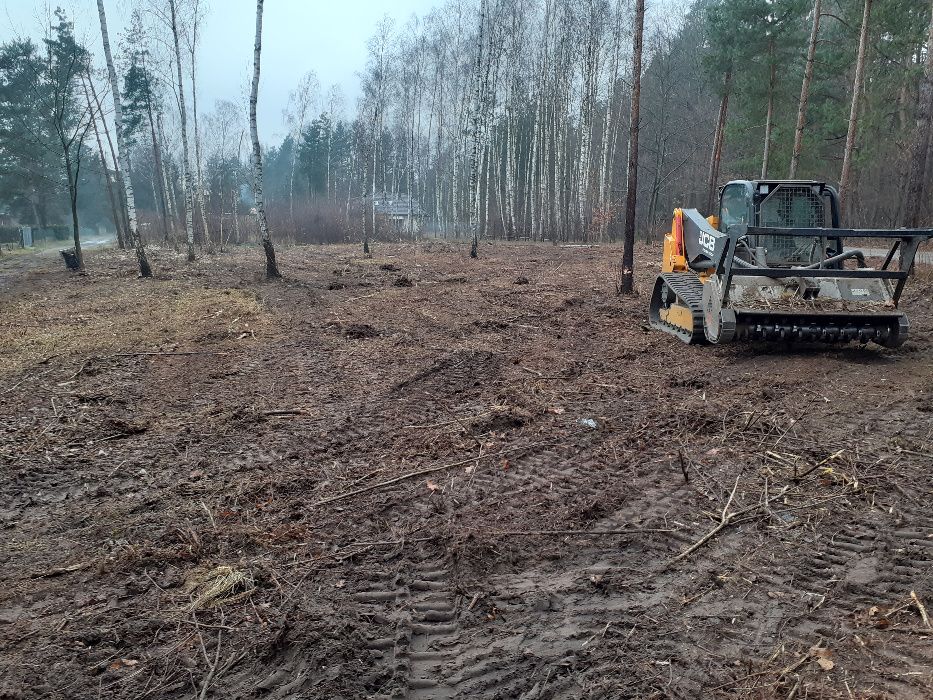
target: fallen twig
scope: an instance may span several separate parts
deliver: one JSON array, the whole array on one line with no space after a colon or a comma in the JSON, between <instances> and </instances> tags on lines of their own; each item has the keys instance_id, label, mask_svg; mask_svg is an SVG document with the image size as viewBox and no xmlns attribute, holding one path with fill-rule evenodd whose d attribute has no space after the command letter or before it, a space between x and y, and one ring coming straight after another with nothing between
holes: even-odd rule
<instances>
[{"instance_id":1,"label":"fallen twig","mask_svg":"<svg viewBox=\"0 0 933 700\"><path fill-rule=\"evenodd\" d=\"M32 574L30 578L45 578L57 576L82 570L91 566L92 562L83 562L67 566L59 567L55 567L42 572Z\"/></svg>"},{"instance_id":2,"label":"fallen twig","mask_svg":"<svg viewBox=\"0 0 933 700\"><path fill-rule=\"evenodd\" d=\"M788 489L786 485L775 495L767 498L761 502L749 507L732 512L727 512L733 500L739 481L737 477L736 483L722 512L721 519L719 523L705 535L683 552L673 559L668 562L665 566L670 566L679 561L687 557L705 544L731 523L737 517L754 511L767 506L773 501L784 496Z\"/></svg>"},{"instance_id":3,"label":"fallen twig","mask_svg":"<svg viewBox=\"0 0 933 700\"><path fill-rule=\"evenodd\" d=\"M797 474L795 472L794 480L799 481L824 465L828 462L838 459L845 451L845 449L841 449L822 460L804 472Z\"/></svg>"},{"instance_id":4,"label":"fallen twig","mask_svg":"<svg viewBox=\"0 0 933 700\"><path fill-rule=\"evenodd\" d=\"M377 483L370 486L329 497L312 504L311 509L350 498L400 483L407 480L461 466L477 461L479 457L471 457L452 463L445 464L407 473L395 478ZM533 443L531 444L508 449L495 453L484 455L481 458L493 458L543 445L544 443Z\"/></svg>"},{"instance_id":5,"label":"fallen twig","mask_svg":"<svg viewBox=\"0 0 933 700\"><path fill-rule=\"evenodd\" d=\"M932 625L926 609L923 603L915 591L911 591L910 596L920 613L922 620L928 629L933 629L933 625Z\"/></svg>"},{"instance_id":6,"label":"fallen twig","mask_svg":"<svg viewBox=\"0 0 933 700\"><path fill-rule=\"evenodd\" d=\"M339 563L377 547L392 546L399 546L411 543L421 543L437 539L436 535L427 537L415 538L392 541L364 542L348 544L339 551L316 556L308 559L289 561L283 565L288 567L319 563L326 560L331 559ZM348 553L344 553L351 548L358 548Z\"/></svg>"},{"instance_id":7,"label":"fallen twig","mask_svg":"<svg viewBox=\"0 0 933 700\"><path fill-rule=\"evenodd\" d=\"M271 410L263 411L262 415L269 417L303 415L316 415L305 409L282 409L278 410Z\"/></svg>"},{"instance_id":8,"label":"fallen twig","mask_svg":"<svg viewBox=\"0 0 933 700\"><path fill-rule=\"evenodd\" d=\"M210 669L204 680L201 691L199 695L199 700L203 700L206 698L207 692L214 677L218 666L220 656L222 636L222 630L218 630L218 636L216 648L215 657L213 661L210 665ZM203 638L202 640L202 649L203 647Z\"/></svg>"},{"instance_id":9,"label":"fallen twig","mask_svg":"<svg viewBox=\"0 0 933 700\"><path fill-rule=\"evenodd\" d=\"M812 646L796 661L792 664L784 668L779 674L779 678L782 678L796 671L814 656L814 651L821 648L824 640L821 636L816 643ZM799 687L799 679L797 684Z\"/></svg>"},{"instance_id":10,"label":"fallen twig","mask_svg":"<svg viewBox=\"0 0 933 700\"><path fill-rule=\"evenodd\" d=\"M205 504L203 500L199 502L201 506L207 514L209 518L212 528L216 533L217 529L214 517L211 511L206 504Z\"/></svg>"}]
</instances>

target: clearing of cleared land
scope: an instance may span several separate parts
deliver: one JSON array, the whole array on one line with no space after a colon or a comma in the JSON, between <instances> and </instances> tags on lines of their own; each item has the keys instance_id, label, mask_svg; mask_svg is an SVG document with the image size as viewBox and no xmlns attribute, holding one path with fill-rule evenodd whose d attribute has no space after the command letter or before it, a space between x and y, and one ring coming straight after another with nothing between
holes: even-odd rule
<instances>
[{"instance_id":1,"label":"clearing of cleared land","mask_svg":"<svg viewBox=\"0 0 933 700\"><path fill-rule=\"evenodd\" d=\"M0 529L0 698L764 698L921 699L933 696L933 272L921 265L901 301L913 325L904 347L687 346L648 327L646 311L660 246L637 248L637 297L615 296L619 247L487 244L472 261L464 244L433 242L376 246L368 258L355 246L291 247L278 252L285 281L265 282L258 248L204 256L191 265L173 251L152 249L155 279L137 279L131 254L105 250L87 252L87 276L72 275L51 255L0 256Z\"/></svg>"}]
</instances>

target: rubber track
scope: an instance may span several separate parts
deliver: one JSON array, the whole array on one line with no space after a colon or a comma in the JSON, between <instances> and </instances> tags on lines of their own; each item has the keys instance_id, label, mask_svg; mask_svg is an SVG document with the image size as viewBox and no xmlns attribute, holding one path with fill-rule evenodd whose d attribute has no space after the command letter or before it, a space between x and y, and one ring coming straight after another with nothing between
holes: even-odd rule
<instances>
[{"instance_id":1,"label":"rubber track","mask_svg":"<svg viewBox=\"0 0 933 700\"><path fill-rule=\"evenodd\" d=\"M703 318L703 284L694 273L663 273L659 276L676 295L679 302L691 310L693 321L693 330L688 339L684 328L662 320L658 321L658 327L662 330L673 334L688 344L700 344L706 342Z\"/></svg>"}]
</instances>

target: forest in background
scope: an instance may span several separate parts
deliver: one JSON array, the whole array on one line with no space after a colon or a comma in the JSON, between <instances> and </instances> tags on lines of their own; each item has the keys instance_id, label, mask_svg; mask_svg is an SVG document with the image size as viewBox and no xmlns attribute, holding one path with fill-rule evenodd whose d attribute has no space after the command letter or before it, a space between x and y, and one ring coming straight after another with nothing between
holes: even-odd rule
<instances>
[{"instance_id":1,"label":"forest in background","mask_svg":"<svg viewBox=\"0 0 933 700\"><path fill-rule=\"evenodd\" d=\"M634 4L628 0L449 0L426 15L397 26L386 18L370 41L359 101L349 106L338 87L322 87L313 72L302 78L282 112L289 133L280 145L264 144L265 205L274 238L299 242L330 242L415 236L466 236L475 227L482 238L607 241L621 237L629 142ZM919 124L930 115L929 90L922 89L931 27L931 2L917 0L697 0L686 13L648 6L644 37L636 232L643 239L664 231L674 206L694 206L709 214L711 187L732 178L789 177L815 10L819 18L796 176L838 183L850 148L846 223L851 226L904 226L909 176ZM115 28L115 65L124 98L119 136L125 140L144 242L183 244L190 226L195 243L207 249L256 239L246 91L206 107L198 102L198 33L211 14L199 0L140 0L127 27ZM0 45L0 211L10 223L43 227L71 224L70 201L74 196L82 226L101 226L128 240L128 225L105 62L80 45L65 7L51 18L42 41L14 37ZM387 200L404 203L422 226L389 226L372 203ZM918 223L931 223L930 156L920 183ZM852 108L859 45L864 45L863 93Z\"/></svg>"}]
</instances>

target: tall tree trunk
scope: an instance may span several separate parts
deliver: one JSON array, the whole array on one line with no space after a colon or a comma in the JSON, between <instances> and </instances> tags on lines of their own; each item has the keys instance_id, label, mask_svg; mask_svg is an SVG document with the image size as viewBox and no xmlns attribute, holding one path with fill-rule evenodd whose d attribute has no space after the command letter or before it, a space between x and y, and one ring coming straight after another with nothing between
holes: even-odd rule
<instances>
[{"instance_id":1,"label":"tall tree trunk","mask_svg":"<svg viewBox=\"0 0 933 700\"><path fill-rule=\"evenodd\" d=\"M204 192L202 155L197 104L196 73L195 57L197 40L197 27L198 19L195 15L193 30L193 38L191 50L191 62L190 71L192 86L192 111L195 147L195 165L197 196L197 201L200 212L204 238L208 250L212 250L212 242L209 229ZM194 11L197 13L197 6Z\"/></svg>"},{"instance_id":2,"label":"tall tree trunk","mask_svg":"<svg viewBox=\"0 0 933 700\"><path fill-rule=\"evenodd\" d=\"M761 179L766 179L768 175L770 156L774 106L774 92L775 86L776 68L774 60L774 40L773 36L769 42L769 52L770 74L769 79L767 111L761 174Z\"/></svg>"},{"instance_id":3,"label":"tall tree trunk","mask_svg":"<svg viewBox=\"0 0 933 700\"><path fill-rule=\"evenodd\" d=\"M231 191L232 205L233 208L232 213L234 220L234 227L235 243L239 245L241 239L238 208L239 198L239 192L235 188Z\"/></svg>"},{"instance_id":4,"label":"tall tree trunk","mask_svg":"<svg viewBox=\"0 0 933 700\"><path fill-rule=\"evenodd\" d=\"M303 126L300 121L295 136L292 143L292 155L290 167L289 182L289 219L293 235L296 230L294 211L294 188L297 165L299 142Z\"/></svg>"},{"instance_id":5,"label":"tall tree trunk","mask_svg":"<svg viewBox=\"0 0 933 700\"><path fill-rule=\"evenodd\" d=\"M185 225L187 238L187 258L189 262L195 261L194 242L193 211L192 180L190 169L190 164L185 96L183 80L176 0L169 0L171 16L171 25L173 34L177 75L179 105L183 148L182 173L184 188Z\"/></svg>"},{"instance_id":6,"label":"tall tree trunk","mask_svg":"<svg viewBox=\"0 0 933 700\"><path fill-rule=\"evenodd\" d=\"M618 4L615 8L612 33L613 37L612 68L608 79L606 108L604 113L601 156L600 161L598 204L600 214L598 232L599 243L605 239L612 216L610 203L615 139L618 119L615 107L622 38L620 28L622 12Z\"/></svg>"},{"instance_id":7,"label":"tall tree trunk","mask_svg":"<svg viewBox=\"0 0 933 700\"><path fill-rule=\"evenodd\" d=\"M861 97L864 81L864 71L867 49L870 14L873 0L865 0L856 64L849 121L843 160L839 192L840 207L843 217L848 213L851 185L852 162L857 134L858 119Z\"/></svg>"},{"instance_id":8,"label":"tall tree trunk","mask_svg":"<svg viewBox=\"0 0 933 700\"><path fill-rule=\"evenodd\" d=\"M161 150L157 136L151 101L151 95L147 88L147 113L149 122L155 169L153 180L154 186L159 196L157 201L160 206L163 225L163 239L168 241L170 224L174 234L175 221L173 217L170 222L168 207L168 199L164 181L164 169L162 159ZM155 182L159 182L156 188Z\"/></svg>"},{"instance_id":9,"label":"tall tree trunk","mask_svg":"<svg viewBox=\"0 0 933 700\"><path fill-rule=\"evenodd\" d=\"M636 0L636 12L633 41L633 66L630 123L629 154L622 271L620 290L622 294L632 294L634 290L633 278L635 229L637 189L639 129L640 125L640 99L645 0Z\"/></svg>"},{"instance_id":10,"label":"tall tree trunk","mask_svg":"<svg viewBox=\"0 0 933 700\"><path fill-rule=\"evenodd\" d=\"M171 224L172 237L174 249L178 251L178 227L179 223L183 226L178 209L177 204L174 177L170 182L168 167L163 158L161 173L163 189L167 199L168 211ZM166 141L161 109L157 108L155 116L157 137L161 150L168 141Z\"/></svg>"},{"instance_id":11,"label":"tall tree trunk","mask_svg":"<svg viewBox=\"0 0 933 700\"><path fill-rule=\"evenodd\" d=\"M129 225L125 203L125 190L120 162L105 118L101 117L101 122L113 165L117 188L115 193L118 205L123 238L120 244L121 249L125 249L128 243L128 233ZM103 115L103 109L93 81L88 72L88 84L97 114Z\"/></svg>"},{"instance_id":12,"label":"tall tree trunk","mask_svg":"<svg viewBox=\"0 0 933 700\"><path fill-rule=\"evenodd\" d=\"M256 31L254 49L254 67L249 107L250 121L250 129L253 149L254 191L261 241L266 255L266 276L270 279L280 278L281 274L278 268L274 249L266 217L263 194L262 156L257 125L257 107L260 71L263 4L264 0L257 0L256 25Z\"/></svg>"},{"instance_id":13,"label":"tall tree trunk","mask_svg":"<svg viewBox=\"0 0 933 700\"><path fill-rule=\"evenodd\" d=\"M369 242L370 238L375 238L376 232L376 196L377 162L379 135L379 106L377 103L374 107L372 127L372 167L368 174L371 178L369 193L370 197L369 206L369 210L364 215L364 233L363 252L368 255L370 252Z\"/></svg>"},{"instance_id":14,"label":"tall tree trunk","mask_svg":"<svg viewBox=\"0 0 933 700\"><path fill-rule=\"evenodd\" d=\"M813 19L807 54L806 65L801 90L795 132L795 136L788 178L796 179L802 149L803 135L806 119L806 112L810 89L814 71L815 57L821 18L821 8L822 0L814 0L813 13Z\"/></svg>"},{"instance_id":15,"label":"tall tree trunk","mask_svg":"<svg viewBox=\"0 0 933 700\"><path fill-rule=\"evenodd\" d=\"M478 257L478 206L477 197L473 195L478 191L479 179L480 116L482 96L482 66L487 6L486 0L481 0L480 17L476 67L474 77L474 97L472 121L472 142L470 185L470 223L472 234L470 255L473 259Z\"/></svg>"},{"instance_id":16,"label":"tall tree trunk","mask_svg":"<svg viewBox=\"0 0 933 700\"><path fill-rule=\"evenodd\" d=\"M128 234L136 253L140 273L141 277L151 277L152 273L138 228L134 194L129 166L127 147L123 135L122 109L119 86L111 52L103 0L97 1L103 43L111 87L111 91L114 108L118 153L124 173L123 181L125 193L127 215L129 223Z\"/></svg>"},{"instance_id":17,"label":"tall tree trunk","mask_svg":"<svg viewBox=\"0 0 933 700\"><path fill-rule=\"evenodd\" d=\"M906 200L902 210L902 224L913 229L919 226L924 204L925 175L927 168L927 159L931 141L931 128L933 128L933 15L931 15L928 36L925 66L919 89L919 100L915 130L911 147L910 160L906 189Z\"/></svg>"},{"instance_id":18,"label":"tall tree trunk","mask_svg":"<svg viewBox=\"0 0 933 700\"><path fill-rule=\"evenodd\" d=\"M105 181L106 189L119 246L121 250L125 248L124 236L115 196L110 178L110 172L105 155L101 138L97 125L97 114L92 103L87 84L84 77L81 78L93 130L98 148L99 157L104 171L103 176ZM92 78L88 73L87 82Z\"/></svg>"},{"instance_id":19,"label":"tall tree trunk","mask_svg":"<svg viewBox=\"0 0 933 700\"><path fill-rule=\"evenodd\" d=\"M74 248L79 271L83 272L85 267L80 238L80 231L77 207L77 175L74 171L69 145L62 138L62 144L67 177L68 181L70 211L72 219Z\"/></svg>"},{"instance_id":20,"label":"tall tree trunk","mask_svg":"<svg viewBox=\"0 0 933 700\"><path fill-rule=\"evenodd\" d=\"M726 72L723 91L714 139L714 144L710 162L706 203L706 215L711 214L714 210L724 139L724 132L727 119L729 101L732 82L732 66L730 65Z\"/></svg>"}]
</instances>

